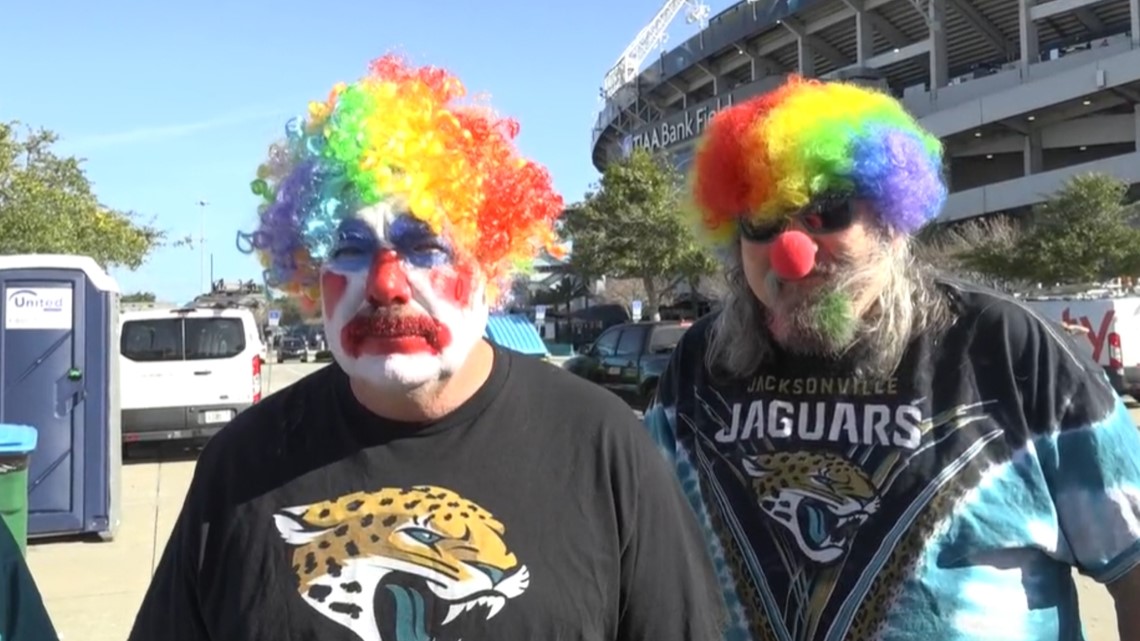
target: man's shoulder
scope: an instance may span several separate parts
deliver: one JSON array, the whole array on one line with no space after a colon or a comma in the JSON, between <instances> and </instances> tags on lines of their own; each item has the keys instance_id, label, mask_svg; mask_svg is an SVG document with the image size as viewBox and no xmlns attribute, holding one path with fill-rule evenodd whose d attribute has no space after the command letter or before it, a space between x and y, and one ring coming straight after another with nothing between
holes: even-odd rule
<instances>
[{"instance_id":1,"label":"man's shoulder","mask_svg":"<svg viewBox=\"0 0 1140 641\"><path fill-rule=\"evenodd\" d=\"M1116 397L1101 367L1086 350L1080 349L1059 323L1043 316L1026 303L1009 295L983 286L955 281L944 281L957 318L947 337L943 352L964 353L990 381L996 376L1011 376L1025 402L1035 405L1034 411L1048 414L1037 416L1042 424L1059 425L1063 414L1066 421L1081 424L1089 417L1105 415L1113 407Z\"/></svg>"},{"instance_id":2,"label":"man's shoulder","mask_svg":"<svg viewBox=\"0 0 1140 641\"><path fill-rule=\"evenodd\" d=\"M1042 341L1050 343L1061 339L1060 327L1043 317L1024 302L1006 293L981 285L947 277L938 278L937 284L948 297L954 314L956 325L969 331L973 339L986 341L994 339L1010 342L1014 346L1021 347L1027 342Z\"/></svg>"},{"instance_id":3,"label":"man's shoulder","mask_svg":"<svg viewBox=\"0 0 1140 641\"><path fill-rule=\"evenodd\" d=\"M513 386L505 391L510 402L531 402L527 415L534 418L548 430L565 435L568 447L605 443L609 447L643 446L642 437L647 437L648 433L630 405L615 393L595 383L549 363L515 355L516 364L512 373Z\"/></svg>"},{"instance_id":4,"label":"man's shoulder","mask_svg":"<svg viewBox=\"0 0 1140 641\"><path fill-rule=\"evenodd\" d=\"M326 393L333 388L338 378L344 375L333 363L310 373L293 383L267 396L237 417L222 432L237 433L246 430L264 429L267 418L278 418L282 415L300 410L312 396Z\"/></svg>"},{"instance_id":5,"label":"man's shoulder","mask_svg":"<svg viewBox=\"0 0 1140 641\"><path fill-rule=\"evenodd\" d=\"M279 449L285 436L295 427L302 424L309 408L318 397L331 393L341 372L334 364L318 369L286 387L271 394L239 414L228 424L208 441L199 459L199 467L225 467L231 462L255 462L259 457L259 453L271 448Z\"/></svg>"},{"instance_id":6,"label":"man's shoulder","mask_svg":"<svg viewBox=\"0 0 1140 641\"><path fill-rule=\"evenodd\" d=\"M694 321L684 333L674 349L669 365L675 370L682 370L686 372L697 371L693 364L702 362L717 323L723 311L718 309L703 316Z\"/></svg>"},{"instance_id":7,"label":"man's shoulder","mask_svg":"<svg viewBox=\"0 0 1140 641\"><path fill-rule=\"evenodd\" d=\"M603 417L616 411L632 412L631 408L613 393L597 384L554 364L527 356L513 355L513 385L526 388L515 393L526 394L527 398L560 413L565 413L577 420L591 416Z\"/></svg>"},{"instance_id":8,"label":"man's shoulder","mask_svg":"<svg viewBox=\"0 0 1140 641\"><path fill-rule=\"evenodd\" d=\"M718 309L707 314L697 319L684 334L680 344L690 349L696 347L705 345L713 329L722 312Z\"/></svg>"}]
</instances>

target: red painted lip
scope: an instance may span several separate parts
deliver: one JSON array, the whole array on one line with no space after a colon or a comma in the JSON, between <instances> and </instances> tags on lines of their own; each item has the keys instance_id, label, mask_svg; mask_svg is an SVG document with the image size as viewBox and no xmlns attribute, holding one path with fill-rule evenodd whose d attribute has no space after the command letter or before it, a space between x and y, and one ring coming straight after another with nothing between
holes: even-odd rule
<instances>
[{"instance_id":1,"label":"red painted lip","mask_svg":"<svg viewBox=\"0 0 1140 641\"><path fill-rule=\"evenodd\" d=\"M385 314L374 314L370 316L360 316L355 318L344 327L341 332L342 343L349 355L356 357L367 355L415 354L420 353L438 354L451 343L450 333L446 327L429 317L417 315L412 316Z\"/></svg>"}]
</instances>

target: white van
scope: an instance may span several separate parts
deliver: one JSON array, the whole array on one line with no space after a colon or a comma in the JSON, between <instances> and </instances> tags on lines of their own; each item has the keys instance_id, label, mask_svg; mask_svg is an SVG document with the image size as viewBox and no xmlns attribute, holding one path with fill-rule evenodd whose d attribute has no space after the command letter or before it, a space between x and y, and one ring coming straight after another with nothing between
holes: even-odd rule
<instances>
[{"instance_id":1,"label":"white van","mask_svg":"<svg viewBox=\"0 0 1140 641\"><path fill-rule=\"evenodd\" d=\"M124 442L192 439L212 436L239 413L262 398L261 372L265 348L259 327L252 313L246 309L220 306L128 312L121 314L120 361L122 428Z\"/></svg>"},{"instance_id":2,"label":"white van","mask_svg":"<svg viewBox=\"0 0 1140 641\"><path fill-rule=\"evenodd\" d=\"M1044 317L1070 329L1074 344L1104 368L1114 387L1119 393L1140 396L1140 296L1104 296L1097 298L1062 297L1025 299L1025 303Z\"/></svg>"}]
</instances>

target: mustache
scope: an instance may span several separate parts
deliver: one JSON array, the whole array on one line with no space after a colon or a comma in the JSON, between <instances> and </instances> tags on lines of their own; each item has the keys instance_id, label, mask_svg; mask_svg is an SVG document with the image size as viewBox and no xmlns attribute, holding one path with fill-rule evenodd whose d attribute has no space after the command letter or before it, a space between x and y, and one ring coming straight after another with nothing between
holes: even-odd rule
<instances>
[{"instance_id":1,"label":"mustache","mask_svg":"<svg viewBox=\"0 0 1140 641\"><path fill-rule=\"evenodd\" d=\"M839 283L849 280L855 270L850 263L835 260L825 263L817 264L807 276L810 277L823 278L834 286ZM790 288L795 288L796 283L782 280L773 270L769 270L765 278L765 286L774 297L779 297Z\"/></svg>"},{"instance_id":2,"label":"mustache","mask_svg":"<svg viewBox=\"0 0 1140 641\"><path fill-rule=\"evenodd\" d=\"M855 280L860 280L869 272L877 272L883 268L880 264L886 256L882 252L875 251L860 255L845 251L837 251L832 254L817 261L809 276L821 277L836 282L845 282Z\"/></svg>"},{"instance_id":3,"label":"mustache","mask_svg":"<svg viewBox=\"0 0 1140 641\"><path fill-rule=\"evenodd\" d=\"M838 253L826 259L818 262L817 262L812 274L828 277L839 277L853 272L858 271L862 268L860 258L844 253Z\"/></svg>"},{"instance_id":4,"label":"mustache","mask_svg":"<svg viewBox=\"0 0 1140 641\"><path fill-rule=\"evenodd\" d=\"M440 330L438 323L428 316L419 314L395 314L377 311L366 315L360 315L352 319L345 328L351 338L360 339L370 337L391 338L413 336L419 336L433 341L438 335Z\"/></svg>"}]
</instances>

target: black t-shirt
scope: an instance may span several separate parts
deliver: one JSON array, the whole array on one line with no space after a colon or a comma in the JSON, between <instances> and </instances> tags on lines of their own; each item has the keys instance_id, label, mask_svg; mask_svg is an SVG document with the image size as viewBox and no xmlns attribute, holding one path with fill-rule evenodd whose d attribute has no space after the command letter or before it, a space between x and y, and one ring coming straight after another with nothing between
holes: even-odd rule
<instances>
[{"instance_id":1,"label":"black t-shirt","mask_svg":"<svg viewBox=\"0 0 1140 641\"><path fill-rule=\"evenodd\" d=\"M1082 638L1072 567L1108 583L1140 564L1140 436L1126 409L1108 385L1102 369L1077 351L1062 330L1017 302L981 288L947 280L938 285L956 316L952 326L914 339L894 377L865 380L827 363L783 355L743 381L711 377L703 362L715 316L696 323L677 348L645 420L673 465L704 528L730 615L724 638L736 641L783 639L792 641L1001 639L1005 641L1076 640Z\"/></svg>"},{"instance_id":2,"label":"black t-shirt","mask_svg":"<svg viewBox=\"0 0 1140 641\"><path fill-rule=\"evenodd\" d=\"M41 596L15 539L4 523L0 522L0 641L57 641L58 637L43 603Z\"/></svg>"},{"instance_id":3,"label":"black t-shirt","mask_svg":"<svg viewBox=\"0 0 1140 641\"><path fill-rule=\"evenodd\" d=\"M209 442L203 452L181 514L134 625L130 641L394 641L465 640L702 641L717 637L723 616L702 536L675 478L630 409L610 393L546 363L496 348L492 374L475 396L443 420L423 425L400 424L372 415L355 400L342 369L329 365L243 413Z\"/></svg>"}]
</instances>

